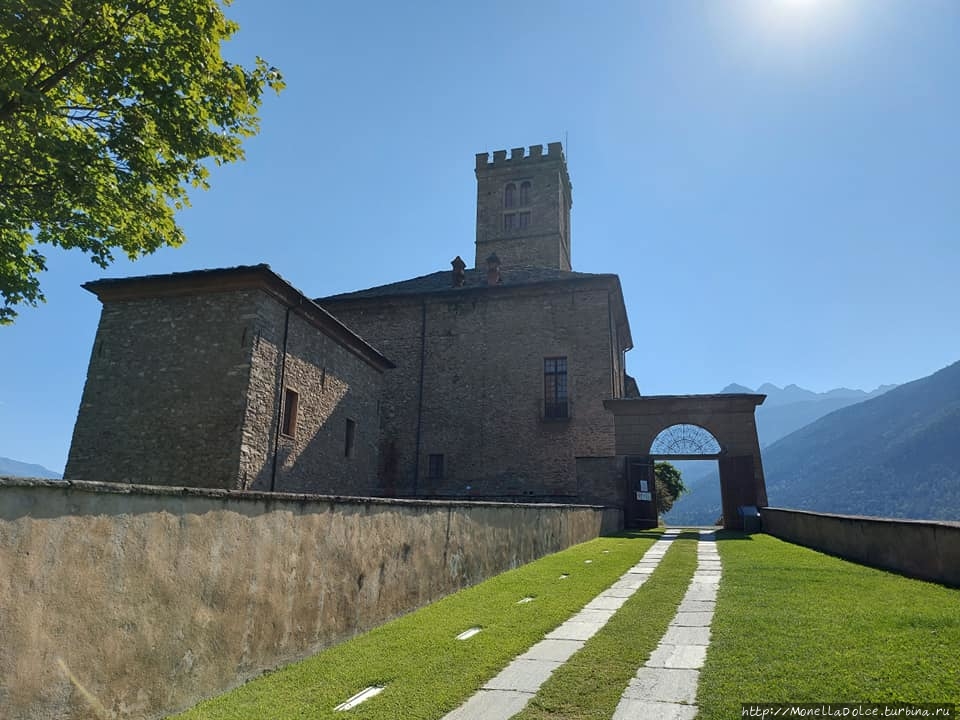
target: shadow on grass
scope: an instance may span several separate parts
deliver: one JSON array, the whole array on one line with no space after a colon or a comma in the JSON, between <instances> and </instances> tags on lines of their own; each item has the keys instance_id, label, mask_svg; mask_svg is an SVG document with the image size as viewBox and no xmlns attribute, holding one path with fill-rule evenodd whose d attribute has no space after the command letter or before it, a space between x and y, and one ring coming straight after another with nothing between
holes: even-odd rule
<instances>
[{"instance_id":1,"label":"shadow on grass","mask_svg":"<svg viewBox=\"0 0 960 720\"><path fill-rule=\"evenodd\" d=\"M733 540L745 540L752 541L753 539L752 535L741 531L728 530L718 529L716 533L716 540L719 542Z\"/></svg>"},{"instance_id":2,"label":"shadow on grass","mask_svg":"<svg viewBox=\"0 0 960 720\"><path fill-rule=\"evenodd\" d=\"M625 530L605 537L636 539L648 538L656 540L662 537L662 531L642 530Z\"/></svg>"}]
</instances>

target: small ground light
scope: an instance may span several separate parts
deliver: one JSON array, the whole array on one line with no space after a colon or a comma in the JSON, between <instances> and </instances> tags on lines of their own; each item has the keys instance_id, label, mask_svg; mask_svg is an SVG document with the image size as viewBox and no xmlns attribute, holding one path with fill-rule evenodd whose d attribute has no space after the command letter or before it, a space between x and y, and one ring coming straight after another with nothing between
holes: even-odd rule
<instances>
[{"instance_id":1,"label":"small ground light","mask_svg":"<svg viewBox=\"0 0 960 720\"><path fill-rule=\"evenodd\" d=\"M589 559L584 561L585 564L589 564L593 562L593 560Z\"/></svg>"},{"instance_id":2,"label":"small ground light","mask_svg":"<svg viewBox=\"0 0 960 720\"><path fill-rule=\"evenodd\" d=\"M523 604L528 603L533 601L535 599L532 597L528 596L519 600L516 604Z\"/></svg>"},{"instance_id":3,"label":"small ground light","mask_svg":"<svg viewBox=\"0 0 960 720\"><path fill-rule=\"evenodd\" d=\"M461 640L465 640L470 638L481 632L481 628L477 627L473 627L463 632L456 636L456 639Z\"/></svg>"},{"instance_id":4,"label":"small ground light","mask_svg":"<svg viewBox=\"0 0 960 720\"><path fill-rule=\"evenodd\" d=\"M559 577L559 579L567 579L569 576L569 574L565 573Z\"/></svg>"},{"instance_id":5,"label":"small ground light","mask_svg":"<svg viewBox=\"0 0 960 720\"><path fill-rule=\"evenodd\" d=\"M382 686L370 686L350 698L346 701L340 704L333 709L336 711L344 711L349 710L358 705L382 692L385 688Z\"/></svg>"}]
</instances>

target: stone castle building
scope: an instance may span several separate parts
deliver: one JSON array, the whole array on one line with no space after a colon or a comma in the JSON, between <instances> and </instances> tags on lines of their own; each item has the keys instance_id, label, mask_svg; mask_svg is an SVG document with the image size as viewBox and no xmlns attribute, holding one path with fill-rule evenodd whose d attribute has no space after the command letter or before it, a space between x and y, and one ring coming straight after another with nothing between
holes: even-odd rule
<instances>
[{"instance_id":1,"label":"stone castle building","mask_svg":"<svg viewBox=\"0 0 960 720\"><path fill-rule=\"evenodd\" d=\"M263 265L91 282L83 285L104 303L65 473L65 479L254 490L365 495L374 491L379 425L377 414L384 373L394 365L349 329Z\"/></svg>"},{"instance_id":2,"label":"stone castle building","mask_svg":"<svg viewBox=\"0 0 960 720\"><path fill-rule=\"evenodd\" d=\"M382 403L378 494L413 496L616 502L622 492L616 472L613 416L603 408L603 400L625 396L624 354L633 344L619 279L616 275L572 272L570 222L572 189L560 143L550 143L545 155L541 146L476 156L477 198L476 256L473 270L458 257L452 261L452 269L364 290L316 300L398 365L387 375Z\"/></svg>"},{"instance_id":3,"label":"stone castle building","mask_svg":"<svg viewBox=\"0 0 960 720\"><path fill-rule=\"evenodd\" d=\"M476 155L477 200L476 255L472 270L457 256L449 269L368 289L311 300L264 265L99 281L83 285L104 303L65 473L67 479L323 494L593 503L621 508L628 522L656 523L651 438L672 421L694 422L727 438L719 455L726 516L735 516L734 504L766 503L753 409L763 396L670 396L638 399L637 384L625 373L625 354L634 345L618 276L575 272L570 261L572 189L561 143Z\"/></svg>"}]
</instances>

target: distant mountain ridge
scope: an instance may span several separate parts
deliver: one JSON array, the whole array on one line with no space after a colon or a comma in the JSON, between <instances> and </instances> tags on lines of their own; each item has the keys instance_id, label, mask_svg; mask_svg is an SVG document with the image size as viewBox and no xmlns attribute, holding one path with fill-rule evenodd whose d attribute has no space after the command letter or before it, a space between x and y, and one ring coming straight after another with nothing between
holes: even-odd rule
<instances>
[{"instance_id":1,"label":"distant mountain ridge","mask_svg":"<svg viewBox=\"0 0 960 720\"><path fill-rule=\"evenodd\" d=\"M0 476L19 477L28 477L52 479L61 479L62 475L38 464L27 463L4 457L0 457Z\"/></svg>"},{"instance_id":2,"label":"distant mountain ridge","mask_svg":"<svg viewBox=\"0 0 960 720\"><path fill-rule=\"evenodd\" d=\"M769 505L828 512L922 519L960 520L960 361L931 375L878 394L876 390L869 399L837 409L769 445L762 451ZM701 489L696 496L681 499L668 519L672 523L712 523L720 513L719 484L716 474L697 479L693 485Z\"/></svg>"},{"instance_id":3,"label":"distant mountain ridge","mask_svg":"<svg viewBox=\"0 0 960 720\"><path fill-rule=\"evenodd\" d=\"M723 389L720 393L751 393L755 392L768 395L762 406L757 408L756 414L761 447L769 445L796 430L835 410L882 395L897 386L883 385L870 392L845 388L838 388L822 393L818 393L802 388L795 384L790 384L782 388L766 382L754 391L742 385L732 384Z\"/></svg>"}]
</instances>

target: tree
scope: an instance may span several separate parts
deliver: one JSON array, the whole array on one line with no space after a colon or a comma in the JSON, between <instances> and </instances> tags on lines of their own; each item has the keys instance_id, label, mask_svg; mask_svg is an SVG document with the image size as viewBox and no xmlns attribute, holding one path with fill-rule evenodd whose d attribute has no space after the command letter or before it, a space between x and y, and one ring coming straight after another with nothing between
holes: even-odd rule
<instances>
[{"instance_id":1,"label":"tree","mask_svg":"<svg viewBox=\"0 0 960 720\"><path fill-rule=\"evenodd\" d=\"M683 484L680 471L669 462L656 462L654 468L657 508L659 514L667 513L672 507L677 498L684 494L687 490Z\"/></svg>"},{"instance_id":2,"label":"tree","mask_svg":"<svg viewBox=\"0 0 960 720\"><path fill-rule=\"evenodd\" d=\"M19 304L35 305L44 299L37 274L46 269L46 259L35 247L43 243L85 251L101 268L109 265L115 249L134 259L165 245L178 246L186 239L174 219L175 212L189 204L188 188L207 188L209 160L219 164L243 159L242 140L258 132L258 111L265 86L279 92L283 87L282 75L258 56L252 69L223 60L220 47L239 27L224 16L219 0L5 0L0 17L0 323L11 323Z\"/></svg>"}]
</instances>

